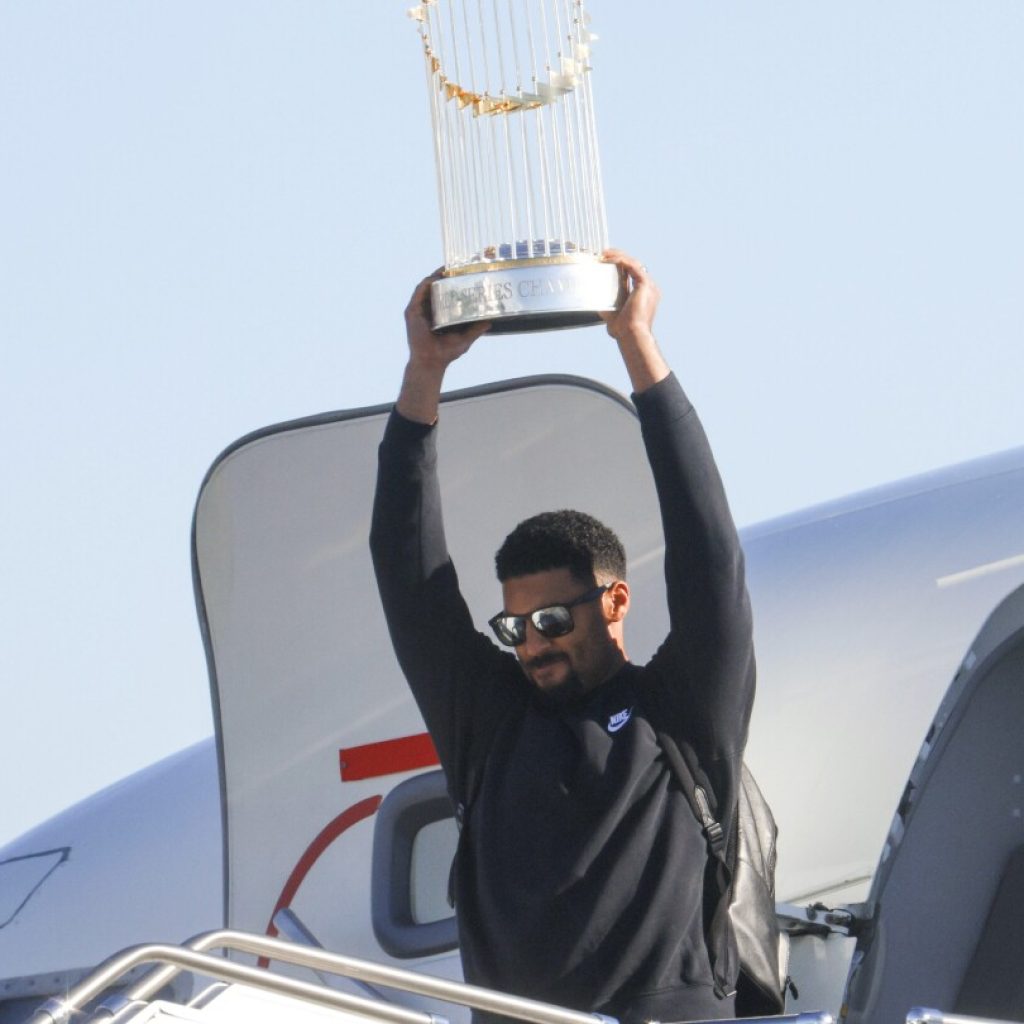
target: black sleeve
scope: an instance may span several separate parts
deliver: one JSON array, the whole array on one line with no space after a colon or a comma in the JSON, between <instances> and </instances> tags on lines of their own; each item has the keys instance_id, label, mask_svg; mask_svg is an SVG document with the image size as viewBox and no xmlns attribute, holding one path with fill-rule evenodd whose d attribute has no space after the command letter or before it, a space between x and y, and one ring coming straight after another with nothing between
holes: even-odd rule
<instances>
[{"instance_id":1,"label":"black sleeve","mask_svg":"<svg viewBox=\"0 0 1024 1024\"><path fill-rule=\"evenodd\" d=\"M452 786L458 794L472 762L483 760L491 733L516 696L508 673L518 671L514 658L499 651L491 641L475 629L446 546L436 465L436 429L410 421L393 411L379 450L379 468L369 543L378 586L395 653L415 697Z\"/></svg>"},{"instance_id":2,"label":"black sleeve","mask_svg":"<svg viewBox=\"0 0 1024 1024\"><path fill-rule=\"evenodd\" d=\"M692 746L713 787L723 825L734 800L753 698L755 673L750 603L746 589L743 554L715 462L699 419L674 376L634 397L658 494L665 540L665 570L671 633L648 667L668 729L677 741Z\"/></svg>"}]
</instances>

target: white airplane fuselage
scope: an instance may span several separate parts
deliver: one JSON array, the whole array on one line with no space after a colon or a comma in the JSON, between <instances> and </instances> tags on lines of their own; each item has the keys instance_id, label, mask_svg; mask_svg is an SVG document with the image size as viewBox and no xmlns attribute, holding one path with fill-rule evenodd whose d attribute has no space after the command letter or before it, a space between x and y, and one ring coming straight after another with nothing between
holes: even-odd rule
<instances>
[{"instance_id":1,"label":"white airplane fuselage","mask_svg":"<svg viewBox=\"0 0 1024 1024\"><path fill-rule=\"evenodd\" d=\"M370 926L369 889L373 817L382 796L429 763L410 754L424 728L390 655L367 569L365 537L375 455L384 409L287 424L245 439L214 463L197 504L195 536L197 590L213 679L219 735L130 777L48 821L0 850L0 1014L65 986L116 948L155 938L174 941L223 924L272 934L275 910L290 905L329 949L387 960ZM839 903L865 897L891 817L935 709L988 614L1024 577L1024 448L860 494L741 531L754 610L759 682L747 756L780 826L777 896L782 901ZM485 423L507 419L507 402L550 403L555 396L566 420L633 415L598 389L566 380L546 380L531 388L455 395L444 419L454 424L442 444L447 511L469 485L479 495L501 486L481 476L496 443L481 438ZM561 484L555 473L536 493L491 496L494 512L472 507L449 517L449 536L461 539L483 521L488 530L453 553L460 568L480 561L480 575L463 581L478 622L499 596L483 552L516 520L519 504L536 511ZM627 539L636 596L633 617L640 621L660 588L660 548L646 519ZM658 640L665 621L654 614L646 633L637 627L634 658L645 657ZM370 609L361 617L337 606L340 575ZM456 973L455 955L425 960L428 971ZM293 523L303 542L295 549L277 544L285 524ZM346 753L370 766L360 777L345 776ZM324 470L322 453L348 449L345 460ZM647 472L634 447L623 454L632 472ZM587 507L609 522L635 512ZM392 741L403 746L393 767L386 762Z\"/></svg>"}]
</instances>

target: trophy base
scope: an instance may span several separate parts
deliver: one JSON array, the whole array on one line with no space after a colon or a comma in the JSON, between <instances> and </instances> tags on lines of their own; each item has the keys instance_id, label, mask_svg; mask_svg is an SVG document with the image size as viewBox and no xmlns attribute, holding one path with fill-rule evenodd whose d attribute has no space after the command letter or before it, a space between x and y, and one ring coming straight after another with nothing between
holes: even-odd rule
<instances>
[{"instance_id":1,"label":"trophy base","mask_svg":"<svg viewBox=\"0 0 1024 1024\"><path fill-rule=\"evenodd\" d=\"M553 330L593 325L603 322L599 313L614 311L620 304L622 296L617 266L594 259L566 261L522 261L520 265L510 265L511 260L491 269L455 274L432 283L433 326L435 331L443 331L482 321L491 321L490 333L520 333Z\"/></svg>"}]
</instances>

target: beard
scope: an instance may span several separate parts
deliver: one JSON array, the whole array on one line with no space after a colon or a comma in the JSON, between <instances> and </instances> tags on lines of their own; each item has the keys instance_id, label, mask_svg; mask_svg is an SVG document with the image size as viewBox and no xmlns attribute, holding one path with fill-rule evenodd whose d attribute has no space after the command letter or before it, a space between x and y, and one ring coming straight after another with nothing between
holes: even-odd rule
<instances>
[{"instance_id":1,"label":"beard","mask_svg":"<svg viewBox=\"0 0 1024 1024\"><path fill-rule=\"evenodd\" d=\"M532 699L538 707L549 710L555 710L567 707L580 702L587 692L578 674L570 668L564 679L556 685L542 687L533 680L532 670L563 661L569 664L569 659L563 654L544 654L527 662L521 663L521 667L530 685Z\"/></svg>"}]
</instances>

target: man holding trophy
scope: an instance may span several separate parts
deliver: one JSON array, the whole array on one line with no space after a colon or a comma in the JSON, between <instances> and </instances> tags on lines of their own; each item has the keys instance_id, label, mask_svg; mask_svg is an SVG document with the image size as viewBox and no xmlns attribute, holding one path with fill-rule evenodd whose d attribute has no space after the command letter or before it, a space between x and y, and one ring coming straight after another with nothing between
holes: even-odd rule
<instances>
[{"instance_id":1,"label":"man holding trophy","mask_svg":"<svg viewBox=\"0 0 1024 1024\"><path fill-rule=\"evenodd\" d=\"M754 690L752 625L739 540L702 426L656 343L653 326L661 293L642 264L607 245L589 78L590 29L580 0L494 0L494 17L471 27L468 7L450 18L446 0L426 0L409 12L419 25L430 90L446 266L417 285L405 313L409 355L397 402L382 439L370 546L393 645L441 759L461 828L452 880L464 973L469 982L635 1023L734 1017L739 955L719 897L705 883L712 858L702 825L667 762L659 736L692 753L705 777L724 836L733 837L742 759ZM646 666L628 661L624 623L631 604L622 544L608 527L581 511L542 512L515 527L495 556L503 607L489 622L497 643L475 629L447 549L436 468L436 426L445 371L486 332L550 329L605 322L627 369L661 508L670 633Z\"/></svg>"},{"instance_id":2,"label":"man holding trophy","mask_svg":"<svg viewBox=\"0 0 1024 1024\"><path fill-rule=\"evenodd\" d=\"M461 950L467 981L617 1018L626 1024L733 1017L737 962L731 935L716 951L708 949L704 878L709 852L700 824L673 779L654 734L657 727L694 750L709 779L726 836L731 830L754 685L751 620L739 543L703 429L656 344L652 327L660 293L643 266L620 252L606 257L624 276L628 295L619 311L603 314L628 371L662 510L671 633L647 666L628 662L623 623L631 604L621 546L608 528L582 513L541 514L516 527L496 557L504 607L490 622L502 649L474 629L445 544L436 471L435 428L445 370L487 330L480 322L444 334L432 331L429 304L432 276L419 284L405 313L410 354L398 400L382 442L370 548L396 654L424 716L463 819L454 877Z\"/></svg>"}]
</instances>

